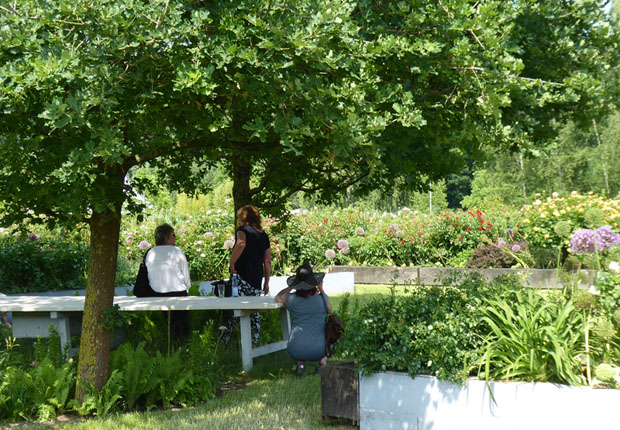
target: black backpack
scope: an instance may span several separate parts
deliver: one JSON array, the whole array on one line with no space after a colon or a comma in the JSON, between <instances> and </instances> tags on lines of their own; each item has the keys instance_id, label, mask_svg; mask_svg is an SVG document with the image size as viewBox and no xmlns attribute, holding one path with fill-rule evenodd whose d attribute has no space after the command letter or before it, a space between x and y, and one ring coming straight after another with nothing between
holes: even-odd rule
<instances>
[{"instance_id":1,"label":"black backpack","mask_svg":"<svg viewBox=\"0 0 620 430\"><path fill-rule=\"evenodd\" d=\"M342 322L340 318L334 314L329 314L327 311L327 307L325 299L321 293L321 295L325 306L327 317L325 328L325 353L326 357L330 357L332 355L334 346L341 338L344 332L344 328Z\"/></svg>"}]
</instances>

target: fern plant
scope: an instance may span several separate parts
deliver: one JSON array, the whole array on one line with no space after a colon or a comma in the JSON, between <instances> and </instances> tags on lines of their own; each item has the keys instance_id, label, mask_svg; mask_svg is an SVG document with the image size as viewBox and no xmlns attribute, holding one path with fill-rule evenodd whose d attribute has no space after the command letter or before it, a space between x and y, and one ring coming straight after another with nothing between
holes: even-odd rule
<instances>
[{"instance_id":1,"label":"fern plant","mask_svg":"<svg viewBox=\"0 0 620 430\"><path fill-rule=\"evenodd\" d=\"M122 393L126 408L132 411L140 401L145 399L147 394L154 389L155 385L151 377L153 372L154 364L154 359L144 348L144 341L136 346L135 350L129 342L122 345L115 351L111 354L111 369L121 371L124 377L124 381Z\"/></svg>"},{"instance_id":2,"label":"fern plant","mask_svg":"<svg viewBox=\"0 0 620 430\"><path fill-rule=\"evenodd\" d=\"M185 388L190 382L193 376L191 371L186 370L186 363L181 356L181 350L177 350L167 358L158 351L154 359L154 367L152 377L152 381L156 388L149 393L150 400L149 406L160 400L165 408L169 408L177 393Z\"/></svg>"},{"instance_id":3,"label":"fern plant","mask_svg":"<svg viewBox=\"0 0 620 430\"><path fill-rule=\"evenodd\" d=\"M32 377L27 371L11 366L4 370L0 387L0 418L13 420L18 419L28 419L32 414L34 406L34 397L35 387L33 383Z\"/></svg>"},{"instance_id":4,"label":"fern plant","mask_svg":"<svg viewBox=\"0 0 620 430\"><path fill-rule=\"evenodd\" d=\"M43 420L55 419L56 415L65 411L67 403L75 386L75 369L72 361L64 363L61 367L55 367L50 358L45 358L43 362L39 363L32 371L33 384L37 388L34 392L34 402L38 419Z\"/></svg>"},{"instance_id":5,"label":"fern plant","mask_svg":"<svg viewBox=\"0 0 620 430\"><path fill-rule=\"evenodd\" d=\"M65 351L62 350L60 338L56 326L51 325L48 327L49 335L47 338L37 338L34 344L34 354L35 362L43 362L46 358L50 360L52 365L58 368L63 366L67 359L67 351L68 345L66 346Z\"/></svg>"},{"instance_id":6,"label":"fern plant","mask_svg":"<svg viewBox=\"0 0 620 430\"><path fill-rule=\"evenodd\" d=\"M112 372L107 382L102 388L100 392L96 389L94 385L90 383L82 383L87 393L81 403L73 402L72 404L75 411L82 415L87 415L92 413L100 418L108 415L118 408L118 403L122 398L123 374L115 368Z\"/></svg>"}]
</instances>

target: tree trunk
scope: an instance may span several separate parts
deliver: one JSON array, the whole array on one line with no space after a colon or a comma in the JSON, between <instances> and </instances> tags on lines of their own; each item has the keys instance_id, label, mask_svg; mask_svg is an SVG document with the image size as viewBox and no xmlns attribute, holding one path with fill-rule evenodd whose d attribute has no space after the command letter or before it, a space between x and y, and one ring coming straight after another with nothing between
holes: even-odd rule
<instances>
[{"instance_id":1,"label":"tree trunk","mask_svg":"<svg viewBox=\"0 0 620 430\"><path fill-rule=\"evenodd\" d=\"M605 157L603 148L600 137L598 131L597 124L595 119L592 120L598 147L600 154L601 162L604 178L606 196L609 197L611 196L611 192L609 182L607 168L605 161Z\"/></svg>"},{"instance_id":2,"label":"tree trunk","mask_svg":"<svg viewBox=\"0 0 620 430\"><path fill-rule=\"evenodd\" d=\"M525 181L524 163L523 158L523 154L519 153L518 157L520 169L521 171L521 181L522 193L524 200L527 198L527 193Z\"/></svg>"},{"instance_id":3,"label":"tree trunk","mask_svg":"<svg viewBox=\"0 0 620 430\"><path fill-rule=\"evenodd\" d=\"M111 333L103 327L104 309L112 307L117 264L118 246L121 216L119 204L116 210L106 210L100 213L96 212L92 214L90 226L90 254L87 283L78 366L78 384L76 392L76 399L81 400L86 392L81 383L92 384L98 391L104 386L109 376L109 366Z\"/></svg>"},{"instance_id":4,"label":"tree trunk","mask_svg":"<svg viewBox=\"0 0 620 430\"><path fill-rule=\"evenodd\" d=\"M243 206L248 204L252 204L252 199L250 191L250 181L252 168L249 162L235 151L235 154L233 158L233 198L236 215L237 210Z\"/></svg>"}]
</instances>

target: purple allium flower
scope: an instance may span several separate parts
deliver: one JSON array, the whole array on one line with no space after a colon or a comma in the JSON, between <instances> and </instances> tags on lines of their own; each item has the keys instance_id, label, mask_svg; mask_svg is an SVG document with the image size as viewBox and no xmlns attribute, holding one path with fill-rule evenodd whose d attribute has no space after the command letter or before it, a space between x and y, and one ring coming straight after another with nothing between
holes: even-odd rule
<instances>
[{"instance_id":1,"label":"purple allium flower","mask_svg":"<svg viewBox=\"0 0 620 430\"><path fill-rule=\"evenodd\" d=\"M349 247L345 247L347 248L343 248L339 251L344 255L345 255L349 254L350 250Z\"/></svg>"},{"instance_id":2,"label":"purple allium flower","mask_svg":"<svg viewBox=\"0 0 620 430\"><path fill-rule=\"evenodd\" d=\"M357 228L356 231L358 235L364 235L365 233L365 232L364 228L360 226L360 227Z\"/></svg>"},{"instance_id":3,"label":"purple allium flower","mask_svg":"<svg viewBox=\"0 0 620 430\"><path fill-rule=\"evenodd\" d=\"M148 241L144 240L142 240L138 245L138 246L141 250L145 250L151 247L151 245Z\"/></svg>"},{"instance_id":4,"label":"purple allium flower","mask_svg":"<svg viewBox=\"0 0 620 430\"><path fill-rule=\"evenodd\" d=\"M511 246L511 250L516 253L520 251L521 250L521 246L518 244L516 243Z\"/></svg>"},{"instance_id":5,"label":"purple allium flower","mask_svg":"<svg viewBox=\"0 0 620 430\"><path fill-rule=\"evenodd\" d=\"M612 231L612 226L606 225L598 228L596 231L589 229L583 229L576 232L571 240L571 248L573 253L591 253L596 251L605 251L619 244L620 244L620 234L614 233Z\"/></svg>"},{"instance_id":6,"label":"purple allium flower","mask_svg":"<svg viewBox=\"0 0 620 430\"><path fill-rule=\"evenodd\" d=\"M599 251L604 251L609 249L619 244L620 244L620 234L614 233L612 232L612 228L609 224L604 226L600 227L596 230L596 246Z\"/></svg>"},{"instance_id":7,"label":"purple allium flower","mask_svg":"<svg viewBox=\"0 0 620 430\"><path fill-rule=\"evenodd\" d=\"M327 249L325 252L325 257L330 260L332 260L335 258L336 254L334 250L332 249Z\"/></svg>"},{"instance_id":8,"label":"purple allium flower","mask_svg":"<svg viewBox=\"0 0 620 430\"><path fill-rule=\"evenodd\" d=\"M344 239L340 239L337 243L337 247L340 249L347 248L349 247L348 241Z\"/></svg>"},{"instance_id":9,"label":"purple allium flower","mask_svg":"<svg viewBox=\"0 0 620 430\"><path fill-rule=\"evenodd\" d=\"M595 232L590 229L581 229L574 234L570 241L572 253L578 254L587 253L591 253L595 251L594 242Z\"/></svg>"},{"instance_id":10,"label":"purple allium flower","mask_svg":"<svg viewBox=\"0 0 620 430\"><path fill-rule=\"evenodd\" d=\"M502 248L506 246L507 244L507 242L502 238L500 238L497 243L497 246L500 248Z\"/></svg>"}]
</instances>

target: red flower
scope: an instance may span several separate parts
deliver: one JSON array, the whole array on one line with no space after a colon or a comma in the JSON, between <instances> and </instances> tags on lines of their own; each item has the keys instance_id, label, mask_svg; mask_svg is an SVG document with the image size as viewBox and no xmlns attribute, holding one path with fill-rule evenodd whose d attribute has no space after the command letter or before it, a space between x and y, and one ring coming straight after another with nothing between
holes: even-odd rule
<instances>
[{"instance_id":1,"label":"red flower","mask_svg":"<svg viewBox=\"0 0 620 430\"><path fill-rule=\"evenodd\" d=\"M401 244L404 244L406 242L403 240L401 240Z\"/></svg>"},{"instance_id":2,"label":"red flower","mask_svg":"<svg viewBox=\"0 0 620 430\"><path fill-rule=\"evenodd\" d=\"M463 237L459 237L461 238L458 240L463 241Z\"/></svg>"},{"instance_id":3,"label":"red flower","mask_svg":"<svg viewBox=\"0 0 620 430\"><path fill-rule=\"evenodd\" d=\"M484 230L484 227L480 227L479 230Z\"/></svg>"},{"instance_id":4,"label":"red flower","mask_svg":"<svg viewBox=\"0 0 620 430\"><path fill-rule=\"evenodd\" d=\"M469 232L470 230L469 226L468 228L467 226L466 231Z\"/></svg>"}]
</instances>

